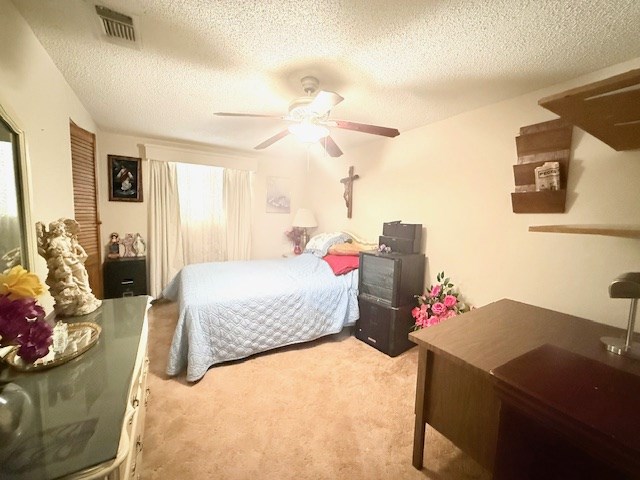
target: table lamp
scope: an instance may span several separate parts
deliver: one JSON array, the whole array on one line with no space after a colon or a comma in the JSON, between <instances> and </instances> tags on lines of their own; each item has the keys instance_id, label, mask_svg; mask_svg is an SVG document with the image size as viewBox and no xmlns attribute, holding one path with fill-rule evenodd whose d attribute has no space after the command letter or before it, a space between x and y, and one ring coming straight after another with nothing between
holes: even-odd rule
<instances>
[{"instance_id":1,"label":"table lamp","mask_svg":"<svg viewBox=\"0 0 640 480\"><path fill-rule=\"evenodd\" d=\"M605 345L608 351L619 355L623 355L635 358L640 360L640 343L633 341L635 322L635 318L637 307L637 301L640 296L640 272L625 273L616 278L609 286L609 296L612 298L630 298L631 300L626 337L625 339L613 337L602 337L601 340Z\"/></svg>"},{"instance_id":2,"label":"table lamp","mask_svg":"<svg viewBox=\"0 0 640 480\"><path fill-rule=\"evenodd\" d=\"M312 212L309 209L301 208L297 210L297 211L293 221L292 226L296 228L300 228L302 231L300 243L300 248L304 249L309 239L307 229L317 227L317 222Z\"/></svg>"}]
</instances>

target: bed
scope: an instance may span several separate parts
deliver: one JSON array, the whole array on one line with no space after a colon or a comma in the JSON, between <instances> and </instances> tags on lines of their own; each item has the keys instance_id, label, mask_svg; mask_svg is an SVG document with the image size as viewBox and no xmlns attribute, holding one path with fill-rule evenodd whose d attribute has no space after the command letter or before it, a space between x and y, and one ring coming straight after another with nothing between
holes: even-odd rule
<instances>
[{"instance_id":1,"label":"bed","mask_svg":"<svg viewBox=\"0 0 640 480\"><path fill-rule=\"evenodd\" d=\"M179 302L179 315L170 350L167 373L173 377L186 369L186 379L193 382L200 379L212 365L228 361L241 359L260 352L292 344L310 341L323 336L340 332L344 327L354 325L359 315L357 299L358 272L357 268L338 276L326 260L312 253L304 253L295 257L270 260L242 261L197 264L185 266L163 291L163 297Z\"/></svg>"}]
</instances>

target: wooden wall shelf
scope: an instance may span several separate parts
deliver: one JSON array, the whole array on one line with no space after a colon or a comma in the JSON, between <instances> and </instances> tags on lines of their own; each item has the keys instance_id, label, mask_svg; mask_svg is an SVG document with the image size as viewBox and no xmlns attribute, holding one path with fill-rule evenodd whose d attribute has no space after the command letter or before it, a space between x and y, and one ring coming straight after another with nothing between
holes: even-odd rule
<instances>
[{"instance_id":1,"label":"wooden wall shelf","mask_svg":"<svg viewBox=\"0 0 640 480\"><path fill-rule=\"evenodd\" d=\"M581 128L618 151L629 150L640 148L640 68L616 76L557 94L539 100L539 105L559 115L565 120Z\"/></svg>"},{"instance_id":2,"label":"wooden wall shelf","mask_svg":"<svg viewBox=\"0 0 640 480\"><path fill-rule=\"evenodd\" d=\"M529 227L530 232L568 233L579 234L590 234L631 238L636 238L640 239L640 225L539 225Z\"/></svg>"},{"instance_id":3,"label":"wooden wall shelf","mask_svg":"<svg viewBox=\"0 0 640 480\"><path fill-rule=\"evenodd\" d=\"M511 193L513 213L561 213L565 212L566 194L572 136L572 125L560 119L522 127L516 139L518 162L513 168L516 192ZM534 169L546 162L558 162L560 166L560 190L553 190L535 191Z\"/></svg>"},{"instance_id":4,"label":"wooden wall shelf","mask_svg":"<svg viewBox=\"0 0 640 480\"><path fill-rule=\"evenodd\" d=\"M511 193L513 212L516 213L564 213L565 209L566 195L566 189L553 191L549 190L534 192L519 192Z\"/></svg>"}]
</instances>

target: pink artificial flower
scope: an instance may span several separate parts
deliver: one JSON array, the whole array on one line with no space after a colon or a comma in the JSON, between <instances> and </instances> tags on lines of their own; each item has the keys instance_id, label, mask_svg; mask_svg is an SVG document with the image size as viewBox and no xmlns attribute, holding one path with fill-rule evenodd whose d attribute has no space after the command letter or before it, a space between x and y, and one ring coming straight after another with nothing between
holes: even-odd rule
<instances>
[{"instance_id":1,"label":"pink artificial flower","mask_svg":"<svg viewBox=\"0 0 640 480\"><path fill-rule=\"evenodd\" d=\"M441 315L447 311L447 307L442 303L440 302L436 302L432 305L431 309L434 315L440 316Z\"/></svg>"},{"instance_id":2,"label":"pink artificial flower","mask_svg":"<svg viewBox=\"0 0 640 480\"><path fill-rule=\"evenodd\" d=\"M428 310L429 306L428 304L422 304L420 307L421 312L425 314L426 314L427 310Z\"/></svg>"},{"instance_id":3,"label":"pink artificial flower","mask_svg":"<svg viewBox=\"0 0 640 480\"><path fill-rule=\"evenodd\" d=\"M437 284L433 286L430 293L430 297L434 298L435 297L439 296L442 290L442 289L441 285Z\"/></svg>"},{"instance_id":4,"label":"pink artificial flower","mask_svg":"<svg viewBox=\"0 0 640 480\"><path fill-rule=\"evenodd\" d=\"M457 302L457 298L455 296L451 295L446 295L443 301L445 306L449 308L453 307L455 306Z\"/></svg>"},{"instance_id":5,"label":"pink artificial flower","mask_svg":"<svg viewBox=\"0 0 640 480\"><path fill-rule=\"evenodd\" d=\"M418 307L414 307L411 312L412 316L414 319L418 319L420 315L420 308Z\"/></svg>"},{"instance_id":6,"label":"pink artificial flower","mask_svg":"<svg viewBox=\"0 0 640 480\"><path fill-rule=\"evenodd\" d=\"M454 311L456 310L450 310L445 314L444 318L450 318L455 316L458 314Z\"/></svg>"}]
</instances>

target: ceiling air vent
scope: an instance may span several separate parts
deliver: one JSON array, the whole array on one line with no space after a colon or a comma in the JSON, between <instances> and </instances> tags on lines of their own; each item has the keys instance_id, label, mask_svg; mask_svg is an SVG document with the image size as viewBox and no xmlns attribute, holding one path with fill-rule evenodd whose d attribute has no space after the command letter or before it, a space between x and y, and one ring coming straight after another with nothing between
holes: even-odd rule
<instances>
[{"instance_id":1,"label":"ceiling air vent","mask_svg":"<svg viewBox=\"0 0 640 480\"><path fill-rule=\"evenodd\" d=\"M126 15L109 9L99 5L95 5L96 12L100 18L104 34L110 38L123 40L136 43L136 34L132 17Z\"/></svg>"}]
</instances>

